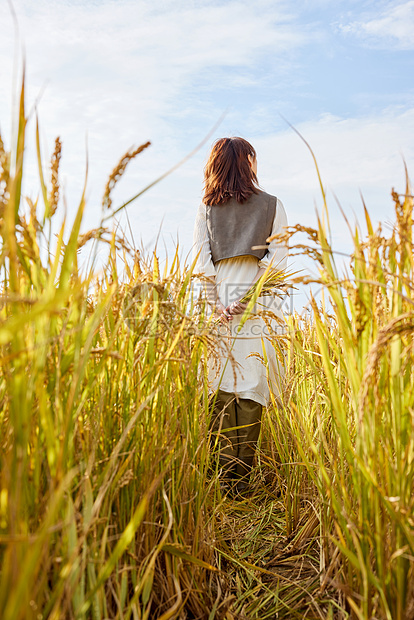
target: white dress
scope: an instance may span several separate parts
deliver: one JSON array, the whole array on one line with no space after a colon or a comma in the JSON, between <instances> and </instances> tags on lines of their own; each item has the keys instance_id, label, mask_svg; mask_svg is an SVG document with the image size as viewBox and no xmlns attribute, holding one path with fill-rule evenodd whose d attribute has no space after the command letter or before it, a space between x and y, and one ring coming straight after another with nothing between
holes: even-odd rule
<instances>
[{"instance_id":1,"label":"white dress","mask_svg":"<svg viewBox=\"0 0 414 620\"><path fill-rule=\"evenodd\" d=\"M248 318L239 332L238 328L243 315L235 315L228 325L220 325L220 336L222 343L219 366L211 361L209 365L209 386L212 392L219 388L225 392L236 394L240 398L253 400L265 406L270 402L269 384L276 397L281 389L281 378L283 374L283 366L277 356L274 348L267 336L272 329L280 333L280 328L275 320L270 321L256 315ZM287 247L275 241L270 242L268 254L261 261L250 255L235 257L222 260L213 265L210 248L206 219L206 206L202 203L199 207L195 222L193 252L197 260L194 272L203 274L208 277L215 276L218 294L224 306L241 297L248 290L260 266L265 268L271 263L276 270L287 269ZM255 310L268 310L283 319L281 299L266 296L258 298ZM272 235L282 232L283 227L287 226L287 217L282 203L278 198L275 217L273 224ZM263 347L268 362L267 366L263 363L264 357Z\"/></svg>"}]
</instances>

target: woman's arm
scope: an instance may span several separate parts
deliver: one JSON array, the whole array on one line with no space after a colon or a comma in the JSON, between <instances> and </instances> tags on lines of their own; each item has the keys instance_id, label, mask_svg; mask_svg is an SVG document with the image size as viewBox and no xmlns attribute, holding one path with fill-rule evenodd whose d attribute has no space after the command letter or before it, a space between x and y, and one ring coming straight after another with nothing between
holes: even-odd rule
<instances>
[{"instance_id":1,"label":"woman's arm","mask_svg":"<svg viewBox=\"0 0 414 620\"><path fill-rule=\"evenodd\" d=\"M248 303L243 303L237 299L229 305L224 311L224 314L227 319L230 320L232 316L244 313L247 307ZM260 267L258 270L256 275L252 281L248 288L250 288L253 284L257 282L261 276L265 273L265 268Z\"/></svg>"},{"instance_id":2,"label":"woman's arm","mask_svg":"<svg viewBox=\"0 0 414 620\"><path fill-rule=\"evenodd\" d=\"M218 296L216 282L216 273L212 259L208 234L206 219L206 210L205 205L201 203L198 210L195 222L193 238L193 260L195 261L194 270L195 273L202 273L206 278L203 283L207 299L212 307L215 314L222 315L225 309ZM226 315L224 318L227 319Z\"/></svg>"}]
</instances>

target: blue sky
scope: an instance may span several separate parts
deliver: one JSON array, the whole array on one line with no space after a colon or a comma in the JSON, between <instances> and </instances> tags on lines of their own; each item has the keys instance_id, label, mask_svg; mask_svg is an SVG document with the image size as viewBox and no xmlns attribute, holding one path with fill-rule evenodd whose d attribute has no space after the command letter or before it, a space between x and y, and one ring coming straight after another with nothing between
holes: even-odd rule
<instances>
[{"instance_id":1,"label":"blue sky","mask_svg":"<svg viewBox=\"0 0 414 620\"><path fill-rule=\"evenodd\" d=\"M190 251L194 215L202 194L202 171L211 141L224 135L242 135L253 143L258 153L259 179L263 188L282 198L291 224L315 225L315 205L322 205L313 163L303 143L286 124L282 115L308 139L317 157L332 209L332 230L337 249L348 249L347 232L336 204L336 198L352 220L354 214L361 217L361 191L374 220L392 220L391 186L404 191L404 157L412 174L414 166L414 1L304 0L296 3L270 0L245 1L161 0L74 1L68 0L12 0L18 18L20 43L25 47L29 106L42 93L38 104L44 157L49 157L57 134L63 139L62 171L69 212L74 212L84 179L87 138L89 157L88 205L85 226L92 227L100 220L100 200L107 176L128 147L150 140L153 146L134 161L114 193L115 203L127 199L193 149L226 109L226 116L207 144L175 173L131 206L128 212L135 238L151 248L162 221L162 238L169 249L178 235L183 252ZM4 0L0 4L2 32L0 43L0 130L8 143L9 139L16 37L8 3ZM38 193L35 165L29 164L25 187L31 197ZM34 123L28 128L32 142L27 159L33 156Z\"/></svg>"}]
</instances>

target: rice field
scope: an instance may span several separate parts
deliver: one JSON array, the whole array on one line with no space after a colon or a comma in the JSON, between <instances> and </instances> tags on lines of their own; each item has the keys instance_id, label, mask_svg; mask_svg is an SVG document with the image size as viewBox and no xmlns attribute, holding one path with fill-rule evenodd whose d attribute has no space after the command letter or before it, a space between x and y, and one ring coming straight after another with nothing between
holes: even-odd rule
<instances>
[{"instance_id":1,"label":"rice field","mask_svg":"<svg viewBox=\"0 0 414 620\"><path fill-rule=\"evenodd\" d=\"M413 195L408 181L403 193L392 192L395 217L391 232L373 228L368 212L359 227L348 227L354 249L345 274L338 270L330 240L326 201L315 229L293 226L286 231L292 254L305 253L313 259L319 275L312 284L323 289L323 304L313 300L310 316L287 316L288 334L274 338L273 345L286 357L286 384L283 396L265 410L251 496L239 499L221 495L215 456L210 447L206 358L216 351L216 333L202 300L193 295L194 266L181 263L178 250L162 267L156 254L143 256L107 225L118 206L113 206L110 193L127 166L147 145L127 153L110 177L103 199L103 219L96 229L80 235L85 199L83 195L71 227L64 222L54 236L61 203L59 183L60 140L48 163L42 162L38 128L27 122L22 83L15 141L0 137L0 430L0 617L4 620L59 619L218 619L335 618L405 620L414 619L414 434L413 343L414 321ZM40 196L33 202L21 194L27 130L37 134ZM109 255L104 270L79 270L79 247L89 247L92 254L104 243ZM119 273L119 256L126 267Z\"/></svg>"}]
</instances>

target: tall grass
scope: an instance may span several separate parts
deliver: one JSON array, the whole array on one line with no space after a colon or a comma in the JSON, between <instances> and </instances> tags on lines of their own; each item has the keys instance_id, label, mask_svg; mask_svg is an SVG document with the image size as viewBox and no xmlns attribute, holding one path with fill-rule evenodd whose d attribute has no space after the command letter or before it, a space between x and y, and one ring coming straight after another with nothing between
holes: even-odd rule
<instances>
[{"instance_id":1,"label":"tall grass","mask_svg":"<svg viewBox=\"0 0 414 620\"><path fill-rule=\"evenodd\" d=\"M197 617L214 604L214 571L206 503L208 453L206 424L207 394L198 373L210 345L200 306L196 314L191 296L191 270L180 265L178 252L162 272L156 255L148 265L137 255L121 281L118 276L116 256L120 246L126 247L126 241L110 235L108 263L99 279L92 270L80 276L76 252L89 239L103 239L103 229L79 235L85 203L83 195L71 230L63 223L55 242L50 232L58 198L59 141L52 160L52 184L47 186L38 147L38 159L43 203L31 201L25 210L21 194L26 124L23 83L21 93L17 139L9 153L1 143L2 274L0 339L2 350L0 382L1 420L0 573L0 616L5 620L34 617L67 618L171 618L184 604ZM201 586L209 575L211 591Z\"/></svg>"},{"instance_id":2,"label":"tall grass","mask_svg":"<svg viewBox=\"0 0 414 620\"><path fill-rule=\"evenodd\" d=\"M287 233L295 253L294 235L299 232L308 234L308 242L297 245L296 251L311 255L320 270L316 282L324 292L324 302L318 305L313 297L311 321L292 316L289 320L291 331L289 358L290 389L284 416L276 415L269 425L283 463L301 462L292 468L297 479L295 488L300 502L307 496L319 521L321 593L332 586L340 593L338 599L351 616L359 619L382 618L393 620L412 618L414 613L413 582L414 540L413 502L414 480L414 438L413 415L414 396L413 337L414 321L413 198L408 181L404 195L392 194L396 219L390 235L386 235L380 226L375 230L365 209L366 232L363 236L359 225L349 229L354 247L348 272L340 275L335 263L335 253L328 240L330 236L326 206L325 217L320 219L315 230L294 226ZM281 465L286 478L291 477L290 466ZM288 517L295 524L295 505ZM287 508L295 499L290 492Z\"/></svg>"}]
</instances>

